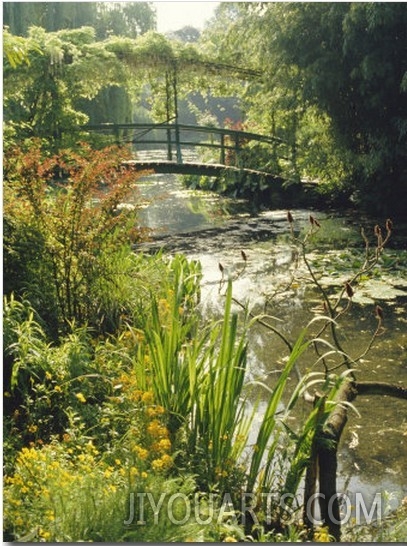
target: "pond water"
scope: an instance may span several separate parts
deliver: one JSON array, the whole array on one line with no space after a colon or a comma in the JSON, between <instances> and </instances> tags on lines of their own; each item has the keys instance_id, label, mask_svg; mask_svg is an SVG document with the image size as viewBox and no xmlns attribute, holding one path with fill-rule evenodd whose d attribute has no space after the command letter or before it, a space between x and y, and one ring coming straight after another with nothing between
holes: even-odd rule
<instances>
[{"instance_id":1,"label":"pond water","mask_svg":"<svg viewBox=\"0 0 407 546\"><path fill-rule=\"evenodd\" d=\"M174 175L154 175L141 180L139 186L146 203L141 212L141 223L153 230L150 248L163 248L170 254L180 252L201 262L203 271L202 298L204 313L219 314L222 308L222 281L229 277L234 279L233 296L242 303L248 303L254 313L264 312L275 317L272 324L277 327L293 342L301 330L321 309L322 298L316 289L308 286L304 280L306 272L303 266L297 266L298 251L292 244L286 210L265 210L256 214L250 212L250 204L205 193L198 193L184 189L180 180ZM378 303L384 311L384 328L367 355L357 363L357 377L362 380L384 381L407 386L407 276L407 222L397 225L374 275L356 288L351 310L342 321L339 333L344 348L353 358L362 353L377 326L374 310ZM392 507L407 494L407 401L380 396L359 397L355 403L360 416L351 411L340 445L338 490L351 496L359 492L368 497L387 490L392 497ZM322 226L306 250L323 286L333 294L338 292L364 258L364 243L359 230L363 226L370 241L374 245L373 227L379 222L383 226L386 219L362 217L354 212L292 210L295 234L301 237L310 227L309 217L311 212ZM250 374L271 385L284 364L287 353L285 346L276 335L259 325L250 332ZM314 368L315 355L310 354L301 364L303 372ZM288 282L294 272L297 280L288 288ZM304 407L298 411L307 412L309 407Z\"/></svg>"}]
</instances>

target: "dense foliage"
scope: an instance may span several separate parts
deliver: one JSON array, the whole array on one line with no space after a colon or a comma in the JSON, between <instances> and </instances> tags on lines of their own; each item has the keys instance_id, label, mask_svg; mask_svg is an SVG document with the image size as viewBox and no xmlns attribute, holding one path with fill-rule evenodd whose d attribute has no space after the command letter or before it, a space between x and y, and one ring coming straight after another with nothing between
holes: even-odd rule
<instances>
[{"instance_id":1,"label":"dense foliage","mask_svg":"<svg viewBox=\"0 0 407 546\"><path fill-rule=\"evenodd\" d=\"M53 140L56 148L73 143L78 136L80 126L90 120L94 122L108 121L121 122L131 122L135 109L134 99L129 87L129 74L121 63L116 63L116 56L104 46L103 41L113 36L120 36L134 39L155 28L155 12L149 4L144 2L43 2L29 3L5 2L4 7L4 48L6 59L4 70L6 136L10 133L20 139L26 136L34 136Z\"/></svg>"},{"instance_id":2,"label":"dense foliage","mask_svg":"<svg viewBox=\"0 0 407 546\"><path fill-rule=\"evenodd\" d=\"M136 227L136 205L120 208L121 204L130 194L135 195L136 176L120 167L124 151L112 148L97 152L83 145L80 154L66 149L56 156L45 157L37 144L25 152L18 148L7 154L5 164L4 208L4 293L24 294L36 307L37 311L54 334L64 330L69 323L96 325L100 331L117 326L120 317L125 315L126 300L125 283L117 284L121 267L125 272L131 243L142 237L142 231Z\"/></svg>"},{"instance_id":3,"label":"dense foliage","mask_svg":"<svg viewBox=\"0 0 407 546\"><path fill-rule=\"evenodd\" d=\"M26 36L31 26L39 26L50 32L66 29L72 29L84 26L91 26L95 28L97 38L102 40L113 34L135 38L144 33L155 28L155 12L150 2L18 2L3 2L3 24L9 28L11 33L20 36Z\"/></svg>"},{"instance_id":4,"label":"dense foliage","mask_svg":"<svg viewBox=\"0 0 407 546\"><path fill-rule=\"evenodd\" d=\"M211 81L221 82L225 72L218 74L216 66L210 66L205 59L194 46L177 41L171 42L160 34L149 32L135 39L122 36L113 36L103 41L97 41L94 28L90 27L52 32L47 32L39 27L31 27L26 38L12 35L8 30L4 31L4 111L6 143L34 136L42 138L56 150L67 145L72 146L80 140L92 138L81 127L88 122L111 122L119 123L136 121L144 114L140 105L143 97L149 108L143 116L160 122L173 119L176 113L174 98L178 88L179 99ZM204 115L198 102L195 111Z\"/></svg>"},{"instance_id":5,"label":"dense foliage","mask_svg":"<svg viewBox=\"0 0 407 546\"><path fill-rule=\"evenodd\" d=\"M247 119L263 129L288 139L294 147L297 176L316 178L327 184L330 192L341 186L361 205L384 212L396 209L401 212L406 208L406 139L407 11L403 3L272 3L220 4L215 24L206 31L204 46L214 54L218 54L227 61L255 67L264 71L264 86L252 85L245 96L248 105Z\"/></svg>"}]
</instances>

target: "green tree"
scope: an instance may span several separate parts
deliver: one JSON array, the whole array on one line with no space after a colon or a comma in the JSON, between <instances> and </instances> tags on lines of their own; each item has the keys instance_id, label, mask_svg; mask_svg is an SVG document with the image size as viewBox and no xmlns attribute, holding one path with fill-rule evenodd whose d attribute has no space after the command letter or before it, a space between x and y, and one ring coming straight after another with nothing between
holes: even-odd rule
<instances>
[{"instance_id":1,"label":"green tree","mask_svg":"<svg viewBox=\"0 0 407 546\"><path fill-rule=\"evenodd\" d=\"M65 144L73 144L81 134L80 128L88 119L85 113L78 108L78 102L82 99L95 97L102 88L112 84L121 85L128 80L125 67L117 59L116 55L105 48L103 43L94 42L94 31L91 27L47 33L43 28L32 27L27 38L13 36L5 31L8 46L4 65L4 119L6 123L6 141L21 141L27 138L36 137L43 139L52 148L57 149ZM7 51L16 51L15 47L25 52L24 62L18 65L7 55Z\"/></svg>"},{"instance_id":2,"label":"green tree","mask_svg":"<svg viewBox=\"0 0 407 546\"><path fill-rule=\"evenodd\" d=\"M199 29L189 25L187 25L169 34L170 39L178 40L184 43L196 43L199 39L201 33L200 33Z\"/></svg>"},{"instance_id":3,"label":"green tree","mask_svg":"<svg viewBox=\"0 0 407 546\"><path fill-rule=\"evenodd\" d=\"M329 116L334 137L340 148L344 148L353 155L353 182L359 200L377 208L382 204L391 207L401 200L406 205L405 177L407 165L406 140L407 115L405 85L407 70L406 48L407 40L407 12L402 4L364 3L327 4L291 3L280 10L285 17L286 24L280 28L274 48L280 49L280 59L284 62L298 67L303 77L303 100L315 105ZM274 7L268 10L273 13Z\"/></svg>"},{"instance_id":4,"label":"green tree","mask_svg":"<svg viewBox=\"0 0 407 546\"><path fill-rule=\"evenodd\" d=\"M406 178L407 156L406 151L407 29L407 12L401 3L271 3L230 4L227 8L220 7L213 27L203 34L204 46L215 55L217 50L223 59L262 69L264 73L264 85L255 84L245 91L247 118L273 134L277 131L290 142L298 175L316 178L335 185L343 185L358 202L381 213L405 209L407 203Z\"/></svg>"},{"instance_id":5,"label":"green tree","mask_svg":"<svg viewBox=\"0 0 407 546\"><path fill-rule=\"evenodd\" d=\"M97 38L101 40L105 39L112 35L124 36L135 38L151 30L155 30L156 26L156 17L155 12L150 2L97 2L97 10L95 26Z\"/></svg>"},{"instance_id":6,"label":"green tree","mask_svg":"<svg viewBox=\"0 0 407 546\"><path fill-rule=\"evenodd\" d=\"M35 135L58 142L64 133L89 120L95 123L102 121L119 122L131 122L133 115L133 101L126 86L128 82L127 77L112 78L111 70L112 66L108 67L108 56L115 57L105 53L106 64L102 66L96 56L103 55L103 45L97 42L116 35L134 38L155 27L155 12L148 2L38 2L34 3L6 2L4 6L4 23L9 26L5 34L6 67L15 68L20 62L25 49L32 49L33 39L38 45L39 55L30 61L26 53L27 68L11 75L6 69L6 80L11 83L6 98L6 119L18 125L17 138ZM87 34L83 31L71 33L67 29L77 29L86 25L89 30L86 38L81 44L77 37ZM86 83L86 92L80 89L79 76ZM32 29L33 25L45 29L47 33ZM86 65L87 70L82 70L80 64ZM94 67L90 66L93 54Z\"/></svg>"},{"instance_id":7,"label":"green tree","mask_svg":"<svg viewBox=\"0 0 407 546\"><path fill-rule=\"evenodd\" d=\"M22 36L27 36L30 27L35 26L39 26L48 31L54 31L67 28L78 28L82 26L93 26L96 16L97 2L4 2L3 7L3 24L9 27L11 33Z\"/></svg>"},{"instance_id":8,"label":"green tree","mask_svg":"<svg viewBox=\"0 0 407 546\"><path fill-rule=\"evenodd\" d=\"M71 29L83 26L93 26L96 30L97 39L104 39L112 35L122 35L134 38L150 30L154 30L156 25L155 12L150 2L3 2L3 24L9 27L11 33L22 36L27 36L30 26L40 26L49 32L57 31L63 29Z\"/></svg>"}]
</instances>

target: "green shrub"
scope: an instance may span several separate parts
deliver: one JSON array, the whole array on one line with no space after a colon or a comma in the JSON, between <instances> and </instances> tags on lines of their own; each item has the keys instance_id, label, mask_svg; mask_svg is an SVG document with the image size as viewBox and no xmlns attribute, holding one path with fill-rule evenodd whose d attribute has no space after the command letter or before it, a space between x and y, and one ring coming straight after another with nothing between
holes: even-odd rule
<instances>
[{"instance_id":1,"label":"green shrub","mask_svg":"<svg viewBox=\"0 0 407 546\"><path fill-rule=\"evenodd\" d=\"M120 207L125 199L135 192L135 183L138 176L122 167L121 163L126 157L126 151L111 147L98 152L83 144L80 154L67 150L52 157L44 157L38 142L34 142L28 150L17 149L9 150L5 157L4 211L5 221L5 290L25 294L54 334L67 329L69 322L75 320L78 325L88 324L108 331L118 326L122 307L128 292L125 280L131 266L131 253L130 242L139 240L143 232L137 228L137 212L135 207Z\"/></svg>"}]
</instances>

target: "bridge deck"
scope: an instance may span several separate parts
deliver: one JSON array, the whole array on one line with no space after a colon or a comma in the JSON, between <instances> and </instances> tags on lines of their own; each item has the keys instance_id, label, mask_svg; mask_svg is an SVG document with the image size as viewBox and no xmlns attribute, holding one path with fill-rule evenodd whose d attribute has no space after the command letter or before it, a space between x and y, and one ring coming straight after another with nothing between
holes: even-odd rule
<instances>
[{"instance_id":1,"label":"bridge deck","mask_svg":"<svg viewBox=\"0 0 407 546\"><path fill-rule=\"evenodd\" d=\"M209 176L218 176L223 172L227 171L236 173L240 173L257 177L261 177L270 181L280 179L277 176L270 173L257 170L219 164L192 162L177 163L172 161L166 160L155 161L149 160L132 160L123 162L123 165L138 171L152 171L156 173L194 174Z\"/></svg>"}]
</instances>

